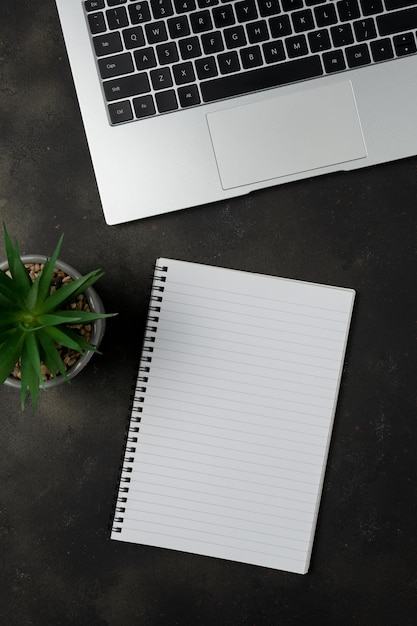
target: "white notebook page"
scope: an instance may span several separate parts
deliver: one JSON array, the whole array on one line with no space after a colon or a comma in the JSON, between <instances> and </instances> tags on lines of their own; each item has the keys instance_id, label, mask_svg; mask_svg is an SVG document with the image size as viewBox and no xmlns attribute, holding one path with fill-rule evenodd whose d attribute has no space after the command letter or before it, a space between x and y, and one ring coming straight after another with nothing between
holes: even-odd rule
<instances>
[{"instance_id":1,"label":"white notebook page","mask_svg":"<svg viewBox=\"0 0 417 626\"><path fill-rule=\"evenodd\" d=\"M132 422L130 436L138 441L128 442L112 539L184 551L300 573L308 571L315 526L355 291L351 290L160 258L156 264L167 271L156 271L152 301L161 311L151 311L141 366L149 369L146 382L139 382L132 412L141 422Z\"/></svg>"}]
</instances>

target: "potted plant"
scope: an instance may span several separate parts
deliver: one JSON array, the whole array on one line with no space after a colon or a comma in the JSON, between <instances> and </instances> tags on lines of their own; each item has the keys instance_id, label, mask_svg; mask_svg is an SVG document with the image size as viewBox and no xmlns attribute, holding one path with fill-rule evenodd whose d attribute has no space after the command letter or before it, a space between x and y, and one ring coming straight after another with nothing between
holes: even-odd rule
<instances>
[{"instance_id":1,"label":"potted plant","mask_svg":"<svg viewBox=\"0 0 417 626\"><path fill-rule=\"evenodd\" d=\"M102 303L92 286L103 274L100 270L95 270L84 276L58 259L63 237L61 236L51 258L29 255L21 257L17 242L13 243L4 224L4 235L7 260L0 264L0 383L21 388L21 406L23 411L28 391L36 409L40 390L70 380L84 367L98 347L104 333L105 318L116 314L105 314Z\"/></svg>"}]
</instances>

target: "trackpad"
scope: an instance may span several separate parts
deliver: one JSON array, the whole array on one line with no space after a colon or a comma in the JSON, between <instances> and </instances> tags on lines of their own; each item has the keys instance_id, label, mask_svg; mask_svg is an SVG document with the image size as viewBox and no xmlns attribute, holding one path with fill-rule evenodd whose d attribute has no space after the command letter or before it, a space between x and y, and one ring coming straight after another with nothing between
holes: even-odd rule
<instances>
[{"instance_id":1,"label":"trackpad","mask_svg":"<svg viewBox=\"0 0 417 626\"><path fill-rule=\"evenodd\" d=\"M310 89L246 105L234 107L208 114L207 118L223 189L255 183L363 158L367 155L352 86L349 80L323 87Z\"/></svg>"}]
</instances>

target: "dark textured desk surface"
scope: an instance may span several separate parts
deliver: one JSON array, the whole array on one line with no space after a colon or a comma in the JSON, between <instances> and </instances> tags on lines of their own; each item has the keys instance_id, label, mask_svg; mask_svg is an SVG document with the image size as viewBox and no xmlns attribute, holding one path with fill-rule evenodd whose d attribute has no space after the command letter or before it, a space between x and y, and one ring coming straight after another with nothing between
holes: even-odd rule
<instances>
[{"instance_id":1,"label":"dark textured desk surface","mask_svg":"<svg viewBox=\"0 0 417 626\"><path fill-rule=\"evenodd\" d=\"M152 626L194 625L247 626L271 625L332 626L415 625L417 621L417 344L417 158L356 172L313 179L253 194L248 197L115 227L105 226L53 0L0 0L0 215L21 243L22 252L51 253L60 233L66 233L61 257L84 272L102 266L106 275L97 286L108 310L121 312L118 318L109 322L102 353L73 384L42 394L38 411L21 413L16 391L0 387L0 625L5 626ZM332 441L310 572L305 576L153 548L109 541L108 529L130 403L131 382L136 370L144 326L149 278L158 255L355 288L357 297ZM417 132L414 119L409 132Z\"/></svg>"}]
</instances>

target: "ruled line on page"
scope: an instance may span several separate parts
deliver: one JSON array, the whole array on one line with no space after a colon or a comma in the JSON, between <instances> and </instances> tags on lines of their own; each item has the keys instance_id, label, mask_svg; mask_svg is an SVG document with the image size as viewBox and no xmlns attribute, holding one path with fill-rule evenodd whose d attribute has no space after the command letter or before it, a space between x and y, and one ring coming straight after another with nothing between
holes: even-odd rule
<instances>
[{"instance_id":1,"label":"ruled line on page","mask_svg":"<svg viewBox=\"0 0 417 626\"><path fill-rule=\"evenodd\" d=\"M290 530L292 534L296 533L303 536L309 533L309 523L299 520L294 517L287 517L281 514L279 518L274 514L260 514L256 512L251 512L247 509L234 507L228 509L226 515L227 519L249 524L259 524L275 529L279 528L281 537L286 536L283 534ZM161 503L151 499L147 500L140 491L140 498L136 499L137 507L135 507L135 499L132 497L130 509L133 515L135 511L143 511L152 512L153 510L165 513L168 507L173 511L182 513L178 517L190 516L201 513L208 519L214 519L225 517L225 509L210 505L210 507L202 503L200 507L194 505L192 509L184 505L188 502L192 502L196 504L195 500L187 500L184 498L177 498L174 503ZM183 502L183 506L179 505Z\"/></svg>"},{"instance_id":2,"label":"ruled line on page","mask_svg":"<svg viewBox=\"0 0 417 626\"><path fill-rule=\"evenodd\" d=\"M142 459L142 467L151 468L155 473L158 468L163 472L166 470L173 471L182 471L184 467L194 475L200 475L207 476L210 470L212 476L221 477L225 475L244 481L253 480L253 484L269 484L285 489L294 488L300 493L304 491L310 493L312 484L317 484L317 479L311 480L303 480L291 478L283 478L275 468L274 472L270 466L264 466L270 471L266 472L254 471L253 466L249 473L246 468L239 470L234 469L229 466L218 464L199 462L187 462L172 456L153 454L141 451ZM148 458L144 459L145 454Z\"/></svg>"},{"instance_id":3,"label":"ruled line on page","mask_svg":"<svg viewBox=\"0 0 417 626\"><path fill-rule=\"evenodd\" d=\"M252 299L267 301L275 304L284 302L292 308L297 307L304 307L310 310L321 310L341 313L345 316L345 309L337 309L333 307L323 307L315 304L284 300L280 298L273 298L264 295L260 296L259 293L255 296L248 292L236 292L229 289L225 290L213 286L207 287L197 283L188 283L177 281L170 279L171 288L169 293L176 293L172 287L177 286L183 287L182 291L176 292L182 295L189 290L192 295L195 295L197 290L205 291L209 291L211 295L204 296L212 301L217 299L212 296L213 293L219 293L217 300L223 303L231 293L238 298L247 300ZM261 276L267 279L276 278L266 275L256 275L247 273L248 276L255 277ZM301 287L307 284L298 281L298 286ZM291 279L277 279L284 281L291 281ZM306 283L311 286L313 283ZM204 297L198 295L195 297ZM320 286L326 288L326 286Z\"/></svg>"},{"instance_id":4,"label":"ruled line on page","mask_svg":"<svg viewBox=\"0 0 417 626\"><path fill-rule=\"evenodd\" d=\"M308 477L317 479L319 466L309 463L301 463L297 460L293 460L275 456L270 457L266 457L266 455L250 454L243 460L241 454L236 454L232 450L228 455L217 454L213 451L207 452L200 450L195 455L200 458L214 460L217 464L221 461L230 460L238 466L239 463L245 462L247 467L263 467L268 468L272 465L274 469L279 470L283 476L290 474L294 477L294 482L300 481L296 476ZM151 442L147 441L141 448L141 454L148 452L156 458L166 458L166 456L177 452L177 458L184 458L190 451L181 447L162 445L158 442ZM316 479L310 483L316 485Z\"/></svg>"},{"instance_id":5,"label":"ruled line on page","mask_svg":"<svg viewBox=\"0 0 417 626\"><path fill-rule=\"evenodd\" d=\"M242 382L242 373L238 379L229 376L234 373L229 370L221 370L228 373L229 377L212 375L214 371L218 375L218 370L207 368L205 373L196 372L194 367L192 373L185 369L187 364L183 363L181 371L175 368L163 367L158 367L153 362L152 369L153 380L176 380L178 376L180 383L183 376L189 374L193 378L215 381L213 388L220 383L227 384L230 382L235 383L244 384L245 380ZM277 379L272 377L268 378L270 384L253 384L253 378L254 374L248 375L244 378L247 380L247 384L251 384L259 390L263 389L268 390L272 388L277 391L288 391L288 380L285 385L280 378L277 386ZM320 393L313 393L304 389L303 394L308 397L326 399L331 399L333 394L327 395ZM318 387L323 391L330 391L325 387ZM317 386L310 384L312 388L317 390ZM264 381L265 377L260 377ZM210 374L206 373L210 370Z\"/></svg>"},{"instance_id":6,"label":"ruled line on page","mask_svg":"<svg viewBox=\"0 0 417 626\"><path fill-rule=\"evenodd\" d=\"M242 374L250 375L252 378L260 378L263 380L277 381L277 376L267 376L263 373L259 373L264 371L275 372L279 376L278 380L283 383L290 382L294 382L294 378L292 375L289 379L282 376L283 372L296 376L299 380L300 372L290 370L286 369L284 370L277 368L261 368L257 367L255 371L246 367L241 369L231 369L230 367L218 368L220 367L206 366L210 369L215 370L219 373L224 372L241 375ZM158 369L157 362L171 362L184 367L193 367L195 372L195 367L205 367L189 357L195 356L188 354L186 363L179 358L175 359L167 357L166 353L177 353L173 350L164 350L163 359L160 352L152 358L152 369ZM311 386L315 388L320 388L333 391L333 387L318 385L316 381L328 380L328 378L311 374L304 375L310 378L315 378L316 382L311 382L307 383L303 380L303 386ZM226 365L228 363L233 363L236 367L243 364L236 364L236 361L232 359L223 359L222 363ZM205 355L205 361L215 361L215 357L211 356Z\"/></svg>"},{"instance_id":7,"label":"ruled line on page","mask_svg":"<svg viewBox=\"0 0 417 626\"><path fill-rule=\"evenodd\" d=\"M175 503L180 502L184 502L184 507L189 511L196 511L201 507L210 506L219 510L219 514L228 519L229 511L246 511L250 514L258 513L262 516L269 516L279 524L282 519L307 525L308 529L311 529L312 516L311 511L307 511L303 508L298 509L293 506L285 506L271 502L269 506L260 512L259 507L259 503L249 499L241 499L230 497L219 496L210 498L207 494L202 494L199 492L187 492L174 494L156 490L151 491L139 483L136 489L134 484L132 490L132 495L129 495L129 502L140 507L143 500L143 494L146 494L147 502L151 501L155 504L163 503L169 507L175 507ZM186 506L189 502L191 506Z\"/></svg>"},{"instance_id":8,"label":"ruled line on page","mask_svg":"<svg viewBox=\"0 0 417 626\"><path fill-rule=\"evenodd\" d=\"M311 323L287 320L282 318L277 317L276 313L273 309L269 310L276 315L273 317L262 315L254 315L254 312L244 313L242 310L243 303L240 303L237 311L233 307L229 310L224 307L218 309L213 307L209 308L203 305L190 304L187 311L184 315L201 319L208 319L213 320L227 318L227 314L231 314L236 315L240 318L256 319L260 322L264 322L268 320L277 320L290 326L294 326L318 330L340 332L337 328L330 328L329 322L339 324L342 330L344 320L329 320L319 317L311 316L310 319L327 325L320 326ZM169 313L175 313L178 309L174 307L169 308L168 304L183 306L184 301L178 301L170 300L168 296L164 296L165 304L164 312ZM222 317L218 318L206 315L208 311L220 313ZM193 308L196 311L192 312Z\"/></svg>"},{"instance_id":9,"label":"ruled line on page","mask_svg":"<svg viewBox=\"0 0 417 626\"><path fill-rule=\"evenodd\" d=\"M147 416L158 418L158 423L174 425L178 425L178 431L188 431L190 425L195 424L197 427L201 425L232 435L237 432L241 432L247 435L262 435L266 433L272 434L277 433L282 441L287 441L297 443L308 443L312 446L322 448L327 438L325 426L322 433L310 432L307 433L290 427L284 428L281 423L277 423L271 419L272 423L267 426L262 424L256 419L256 415L252 415L251 421L244 421L240 419L229 420L225 420L209 414L197 414L189 411L187 416L181 411L174 414L169 409L152 413L147 405ZM210 425L207 424L207 417L210 418ZM291 421L287 420L288 424L292 425Z\"/></svg>"},{"instance_id":10,"label":"ruled line on page","mask_svg":"<svg viewBox=\"0 0 417 626\"><path fill-rule=\"evenodd\" d=\"M141 505L149 505L150 510L155 507L159 509L168 507L174 510L178 508L188 513L197 512L210 515L211 514L222 517L226 516L229 519L234 519L234 515L239 515L238 519L245 519L252 520L256 523L260 518L267 519L269 525L277 525L285 529L295 529L304 532L310 532L311 519L306 519L306 515L305 511L294 511L293 508L287 508L280 506L272 506L270 511L260 513L258 509L251 510L247 505L252 503L244 500L242 506L238 506L242 501L237 500L231 505L230 503L223 505L199 499L195 497L187 498L183 495L177 495L173 496L168 494L161 496L143 488L137 490L133 487L131 496L129 496L132 511L143 510ZM192 503L192 508L188 505ZM288 522L288 526L284 525Z\"/></svg>"},{"instance_id":11,"label":"ruled line on page","mask_svg":"<svg viewBox=\"0 0 417 626\"><path fill-rule=\"evenodd\" d=\"M250 352L241 352L237 350L233 350L226 348L222 348L218 347L214 348L212 347L209 349L215 350L219 357L223 351L229 355L233 355L246 356L252 359L257 358L261 358L266 361L270 361L281 362L285 360L280 359L275 356L269 356L265 355L261 357L259 352L259 356L254 354ZM182 340L166 339L165 337L165 342L170 345L174 344L174 346L178 344L184 347L189 346L196 348L205 347L191 341L189 342ZM334 372L334 367L329 366L317 365L320 371L329 371ZM290 361L296 365L306 365L300 361ZM291 352L286 354L292 354Z\"/></svg>"}]
</instances>

